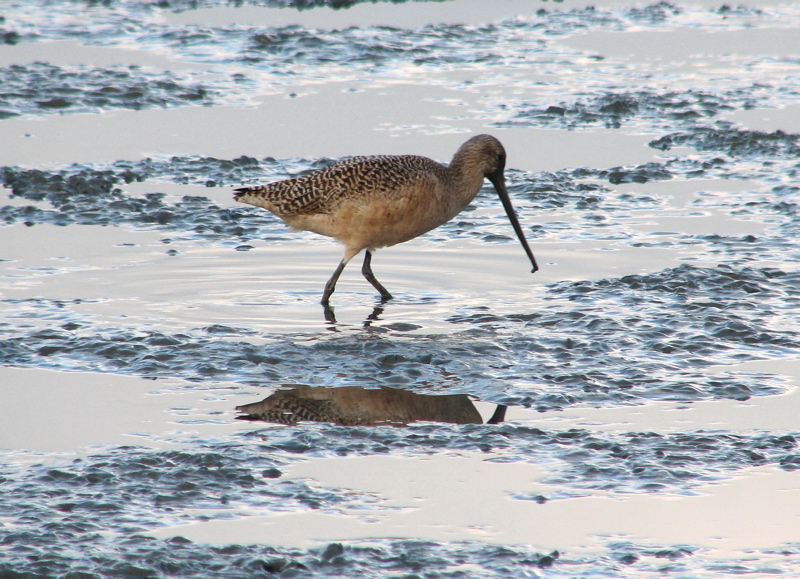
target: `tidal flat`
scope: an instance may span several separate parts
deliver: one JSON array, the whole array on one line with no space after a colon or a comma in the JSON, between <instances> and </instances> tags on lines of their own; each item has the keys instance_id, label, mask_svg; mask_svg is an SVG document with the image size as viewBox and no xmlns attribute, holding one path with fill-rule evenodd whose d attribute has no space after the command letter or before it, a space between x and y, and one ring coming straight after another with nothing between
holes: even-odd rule
<instances>
[{"instance_id":1,"label":"tidal flat","mask_svg":"<svg viewBox=\"0 0 800 579\"><path fill-rule=\"evenodd\" d=\"M0 14L0 577L717 577L743 574L795 576L800 565L800 325L796 314L800 299L800 5L782 0L641 2L523 1L195 0L143 1L9 0ZM233 202L233 188L301 176L348 156L412 153L447 163L462 141L489 132L505 144L507 189L541 269L534 275L490 184L454 220L415 240L377 252L372 268L396 298L383 304L355 266L344 270L327 316L318 299L342 252L336 241L290 229L266 211Z\"/></svg>"}]
</instances>

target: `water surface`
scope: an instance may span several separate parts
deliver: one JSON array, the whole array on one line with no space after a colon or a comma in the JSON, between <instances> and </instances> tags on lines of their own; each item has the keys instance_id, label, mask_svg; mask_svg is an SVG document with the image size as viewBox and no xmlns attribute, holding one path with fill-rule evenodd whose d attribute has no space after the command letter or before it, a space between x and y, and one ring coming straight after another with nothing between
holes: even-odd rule
<instances>
[{"instance_id":1,"label":"water surface","mask_svg":"<svg viewBox=\"0 0 800 579\"><path fill-rule=\"evenodd\" d=\"M0 24L0 176L5 187L0 212L0 445L3 449L0 570L42 576L396 576L530 577L791 574L800 561L796 508L798 483L798 225L800 12L794 3L764 0L736 7L714 2L604 4L468 0L441 2L264 2L77 3L7 3ZM542 270L533 275L490 186L459 217L419 239L377 253L374 272L397 298L383 305L354 266L344 272L328 317L317 301L342 252L334 241L288 229L271 214L232 202L232 187L301 175L349 155L417 153L445 162L469 135L495 134L508 150L507 186ZM446 419L339 420L266 422L237 420L235 407L313 391L317 400L348 400L363 412L380 388L411 405L441 407L445 396L475 410L469 425ZM504 423L487 425L498 405L507 407Z\"/></svg>"}]
</instances>

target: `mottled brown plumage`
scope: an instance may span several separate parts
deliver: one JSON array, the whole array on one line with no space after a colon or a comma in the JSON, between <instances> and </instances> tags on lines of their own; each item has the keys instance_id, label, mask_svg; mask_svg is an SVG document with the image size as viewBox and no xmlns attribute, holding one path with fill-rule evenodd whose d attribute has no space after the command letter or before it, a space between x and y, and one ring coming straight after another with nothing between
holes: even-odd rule
<instances>
[{"instance_id":1,"label":"mottled brown plumage","mask_svg":"<svg viewBox=\"0 0 800 579\"><path fill-rule=\"evenodd\" d=\"M377 249L410 240L448 221L463 210L477 194L486 177L494 184L513 226L531 261L535 272L538 268L510 204L504 183L505 150L497 139L488 135L477 135L463 144L446 167L428 158L413 155L354 157L336 163L309 175L261 186L236 189L235 200L265 208L276 215L293 228L310 231L338 239L345 244L344 257L325 287L322 303L326 304L345 265L362 250L366 250L362 273L379 292L384 300L393 297L375 278L371 270L371 254Z\"/></svg>"},{"instance_id":2,"label":"mottled brown plumage","mask_svg":"<svg viewBox=\"0 0 800 579\"><path fill-rule=\"evenodd\" d=\"M290 389L280 390L259 402L237 406L236 410L242 413L237 418L244 420L257 420L292 425L303 421L326 422L347 426L394 425L403 425L418 421L430 421L460 424L482 424L481 416L468 396L463 394L449 395L425 395L394 388L365 389L358 387L325 388L299 385Z\"/></svg>"}]
</instances>

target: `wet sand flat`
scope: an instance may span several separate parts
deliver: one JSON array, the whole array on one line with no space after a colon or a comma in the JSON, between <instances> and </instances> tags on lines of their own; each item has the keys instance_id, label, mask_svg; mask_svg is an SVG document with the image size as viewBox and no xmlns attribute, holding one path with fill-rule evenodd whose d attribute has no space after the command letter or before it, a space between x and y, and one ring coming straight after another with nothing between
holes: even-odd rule
<instances>
[{"instance_id":1,"label":"wet sand flat","mask_svg":"<svg viewBox=\"0 0 800 579\"><path fill-rule=\"evenodd\" d=\"M48 576L265 576L702 577L765 573L792 576L800 563L798 363L800 356L798 233L800 11L794 3L762 0L743 7L701 2L599 4L473 0L438 2L285 2L278 0L82 4L52 0L41 5L12 1L0 17L0 178L0 453L0 572ZM460 144L479 132L495 135L507 149L506 186L541 269L534 276L491 185L452 221L422 237L376 253L373 271L396 298L383 304L353 264L344 272L327 313L319 304L323 286L341 257L341 247L330 239L291 230L268 212L233 202L233 188L299 176L351 155L415 153L446 163ZM445 394L482 418L483 424L405 418L443 404ZM365 415L378 389L401 391L381 402L395 420ZM258 419L235 409L265 399L279 409ZM504 422L487 424L505 406ZM341 405L361 400L351 414Z\"/></svg>"}]
</instances>

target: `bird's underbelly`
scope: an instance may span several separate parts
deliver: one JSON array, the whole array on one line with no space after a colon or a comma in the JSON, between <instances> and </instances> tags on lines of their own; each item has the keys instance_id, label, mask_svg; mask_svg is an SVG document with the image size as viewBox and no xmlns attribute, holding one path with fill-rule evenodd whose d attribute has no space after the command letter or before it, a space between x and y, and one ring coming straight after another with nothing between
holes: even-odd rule
<instances>
[{"instance_id":1,"label":"bird's underbelly","mask_svg":"<svg viewBox=\"0 0 800 579\"><path fill-rule=\"evenodd\" d=\"M410 203L396 202L391 203L360 205L343 205L333 212L324 214L313 214L282 217L285 222L293 228L310 231L337 239L350 247L377 249L401 243L419 236L445 223L461 210L448 209L429 203Z\"/></svg>"}]
</instances>

